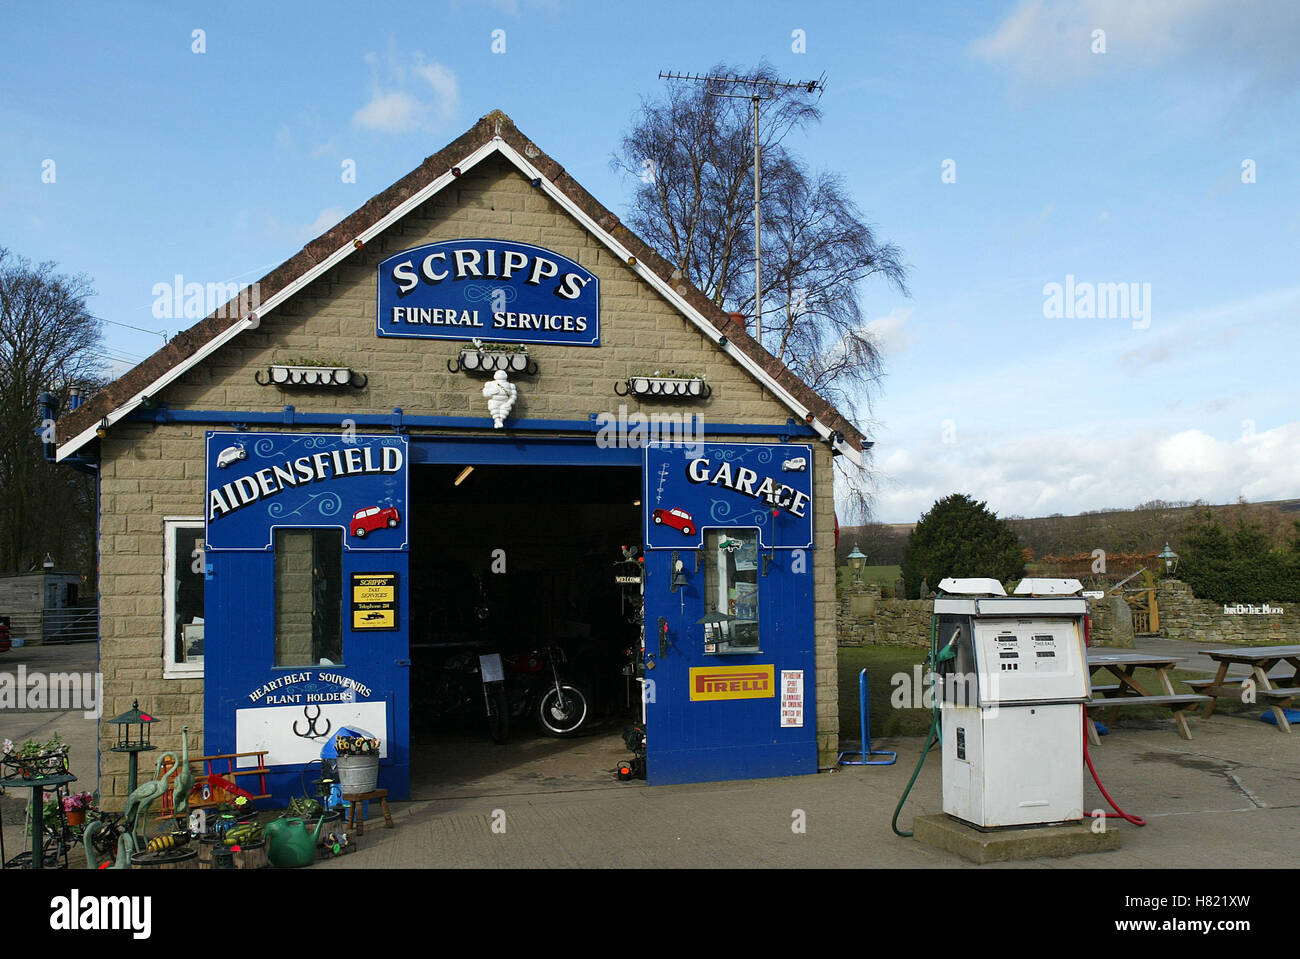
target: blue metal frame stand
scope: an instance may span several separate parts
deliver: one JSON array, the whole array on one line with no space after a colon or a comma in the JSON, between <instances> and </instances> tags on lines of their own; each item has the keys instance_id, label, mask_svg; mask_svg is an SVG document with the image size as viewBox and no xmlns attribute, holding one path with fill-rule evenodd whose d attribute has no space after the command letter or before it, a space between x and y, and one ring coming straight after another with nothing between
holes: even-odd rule
<instances>
[{"instance_id":1,"label":"blue metal frame stand","mask_svg":"<svg viewBox=\"0 0 1300 959\"><path fill-rule=\"evenodd\" d=\"M861 750L840 751L837 761L839 765L890 765L896 763L896 752L886 750L878 751L872 750L869 727L869 710L867 692L867 672L865 668L860 671L859 680L860 708ZM887 756L892 757L887 760L869 760L868 756ZM851 755L861 756L859 760L848 760L844 758Z\"/></svg>"}]
</instances>

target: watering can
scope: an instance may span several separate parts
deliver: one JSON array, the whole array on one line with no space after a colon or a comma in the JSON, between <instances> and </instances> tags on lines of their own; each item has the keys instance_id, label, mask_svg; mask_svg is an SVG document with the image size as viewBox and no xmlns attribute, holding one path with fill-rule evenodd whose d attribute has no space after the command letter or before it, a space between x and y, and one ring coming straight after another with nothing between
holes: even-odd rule
<instances>
[{"instance_id":1,"label":"watering can","mask_svg":"<svg viewBox=\"0 0 1300 959\"><path fill-rule=\"evenodd\" d=\"M301 818L283 817L272 822L265 829L264 834L269 862L276 868L297 868L310 865L315 861L317 844L325 819L323 815L312 833Z\"/></svg>"}]
</instances>

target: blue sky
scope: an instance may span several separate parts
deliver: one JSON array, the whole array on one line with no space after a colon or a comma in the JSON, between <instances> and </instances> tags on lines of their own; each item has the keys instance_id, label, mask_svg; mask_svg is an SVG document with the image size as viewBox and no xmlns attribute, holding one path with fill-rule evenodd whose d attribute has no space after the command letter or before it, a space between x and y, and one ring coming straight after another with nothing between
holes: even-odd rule
<instances>
[{"instance_id":1,"label":"blue sky","mask_svg":"<svg viewBox=\"0 0 1300 959\"><path fill-rule=\"evenodd\" d=\"M514 2L358 5L10 4L0 47L0 246L93 278L97 316L171 334L194 321L152 315L157 282L254 280L498 106L606 205L622 213L632 187L609 168L610 157L639 100L660 91L659 70L703 71L719 59L748 66L763 58L795 80L828 74L823 123L792 141L813 166L839 171L881 237L900 244L911 267L911 298L872 284L862 292L885 355L886 376L872 401L877 520L910 523L937 498L962 490L1003 514L1042 515L1166 500L1300 497L1300 412L1295 385L1300 336L1300 4L1185 0L879 4ZM1045 290L1064 285L1135 284L1143 310L1052 313ZM156 350L162 337L108 324L104 335L117 369ZM494 30L504 30L505 53L492 52ZM794 30L805 35L806 53L792 50ZM356 183L340 174L354 160Z\"/></svg>"}]
</instances>

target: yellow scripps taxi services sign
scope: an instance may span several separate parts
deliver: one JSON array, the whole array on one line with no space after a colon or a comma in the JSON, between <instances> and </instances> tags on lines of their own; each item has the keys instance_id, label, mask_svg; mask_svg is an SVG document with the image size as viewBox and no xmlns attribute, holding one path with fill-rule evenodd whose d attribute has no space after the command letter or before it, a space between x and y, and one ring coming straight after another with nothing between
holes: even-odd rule
<instances>
[{"instance_id":1,"label":"yellow scripps taxi services sign","mask_svg":"<svg viewBox=\"0 0 1300 959\"><path fill-rule=\"evenodd\" d=\"M352 578L352 627L354 631L377 630L394 630L398 628L397 617L397 573L353 573Z\"/></svg>"},{"instance_id":2,"label":"yellow scripps taxi services sign","mask_svg":"<svg viewBox=\"0 0 1300 959\"><path fill-rule=\"evenodd\" d=\"M761 698L773 698L775 694L774 665L757 665L753 666L724 666L694 667L690 669L690 700L697 701Z\"/></svg>"}]
</instances>

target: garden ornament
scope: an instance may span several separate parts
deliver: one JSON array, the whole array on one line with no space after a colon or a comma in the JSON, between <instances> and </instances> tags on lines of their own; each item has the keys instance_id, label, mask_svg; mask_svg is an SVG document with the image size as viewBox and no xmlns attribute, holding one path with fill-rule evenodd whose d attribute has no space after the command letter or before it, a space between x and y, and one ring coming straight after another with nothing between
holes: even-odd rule
<instances>
[{"instance_id":1,"label":"garden ornament","mask_svg":"<svg viewBox=\"0 0 1300 959\"><path fill-rule=\"evenodd\" d=\"M502 428L516 401L518 392L516 386L508 381L506 372L498 369L493 376L493 380L488 382L483 388L482 394L488 401L489 412L494 422L494 428Z\"/></svg>"},{"instance_id":2,"label":"garden ornament","mask_svg":"<svg viewBox=\"0 0 1300 959\"><path fill-rule=\"evenodd\" d=\"M124 807L123 818L126 827L125 832L133 837L139 836L141 846L146 839L145 832L148 809L156 800L168 791L167 777L162 771L164 762L169 759L172 766L176 765L177 761L175 754L168 751L160 756L156 765L155 778L139 786L128 796Z\"/></svg>"},{"instance_id":3,"label":"garden ornament","mask_svg":"<svg viewBox=\"0 0 1300 959\"><path fill-rule=\"evenodd\" d=\"M315 861L317 845L326 817L322 816L313 832L309 832L302 819L294 817L282 817L267 825L264 832L268 859L275 868L296 868L310 865Z\"/></svg>"},{"instance_id":4,"label":"garden ornament","mask_svg":"<svg viewBox=\"0 0 1300 959\"><path fill-rule=\"evenodd\" d=\"M194 777L189 765L188 752L188 726L184 726L182 730L182 754L175 778L172 792L174 817L178 824L184 822L189 812L190 795L194 784Z\"/></svg>"},{"instance_id":5,"label":"garden ornament","mask_svg":"<svg viewBox=\"0 0 1300 959\"><path fill-rule=\"evenodd\" d=\"M89 869L129 869L131 865L131 857L135 850L135 841L129 832L123 832L117 837L116 858L110 865L107 859L100 861L95 844L96 839L101 832L113 830L117 828L114 824L101 820L96 820L87 825L83 834L83 842Z\"/></svg>"}]
</instances>

